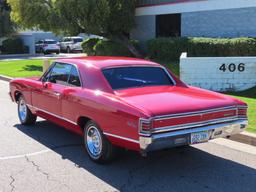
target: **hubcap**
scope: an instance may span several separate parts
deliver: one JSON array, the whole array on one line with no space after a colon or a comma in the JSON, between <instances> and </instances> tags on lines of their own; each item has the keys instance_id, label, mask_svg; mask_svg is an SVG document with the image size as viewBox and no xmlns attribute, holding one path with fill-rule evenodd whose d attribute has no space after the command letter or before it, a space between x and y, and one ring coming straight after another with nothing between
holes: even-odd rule
<instances>
[{"instance_id":1,"label":"hubcap","mask_svg":"<svg viewBox=\"0 0 256 192\"><path fill-rule=\"evenodd\" d=\"M25 101L22 99L19 104L19 116L22 121L25 121L27 113L27 109Z\"/></svg>"},{"instance_id":2,"label":"hubcap","mask_svg":"<svg viewBox=\"0 0 256 192\"><path fill-rule=\"evenodd\" d=\"M100 155L102 148L102 141L101 136L98 130L95 126L92 126L88 128L86 135L86 142L88 149L92 156L97 157Z\"/></svg>"}]
</instances>

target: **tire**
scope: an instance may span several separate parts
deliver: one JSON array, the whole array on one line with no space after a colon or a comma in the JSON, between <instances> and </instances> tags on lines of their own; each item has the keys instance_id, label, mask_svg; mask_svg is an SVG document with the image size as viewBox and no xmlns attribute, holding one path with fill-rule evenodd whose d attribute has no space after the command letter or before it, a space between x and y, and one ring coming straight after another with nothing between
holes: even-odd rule
<instances>
[{"instance_id":1,"label":"tire","mask_svg":"<svg viewBox=\"0 0 256 192\"><path fill-rule=\"evenodd\" d=\"M84 130L84 145L85 149L91 160L97 163L103 164L109 162L115 158L117 150L117 148L110 143L105 136L99 127L95 122L91 121L90 121L85 125Z\"/></svg>"},{"instance_id":2,"label":"tire","mask_svg":"<svg viewBox=\"0 0 256 192\"><path fill-rule=\"evenodd\" d=\"M66 51L67 53L71 53L71 51L70 47L67 47Z\"/></svg>"},{"instance_id":3,"label":"tire","mask_svg":"<svg viewBox=\"0 0 256 192\"><path fill-rule=\"evenodd\" d=\"M22 125L31 125L35 124L37 117L36 115L33 115L29 108L27 106L25 100L23 96L20 96L18 102L18 116L20 121Z\"/></svg>"},{"instance_id":4,"label":"tire","mask_svg":"<svg viewBox=\"0 0 256 192\"><path fill-rule=\"evenodd\" d=\"M61 54L60 53L60 51L56 52L57 55Z\"/></svg>"},{"instance_id":5,"label":"tire","mask_svg":"<svg viewBox=\"0 0 256 192\"><path fill-rule=\"evenodd\" d=\"M44 54L44 52L43 48L40 48L39 54L40 53Z\"/></svg>"}]
</instances>

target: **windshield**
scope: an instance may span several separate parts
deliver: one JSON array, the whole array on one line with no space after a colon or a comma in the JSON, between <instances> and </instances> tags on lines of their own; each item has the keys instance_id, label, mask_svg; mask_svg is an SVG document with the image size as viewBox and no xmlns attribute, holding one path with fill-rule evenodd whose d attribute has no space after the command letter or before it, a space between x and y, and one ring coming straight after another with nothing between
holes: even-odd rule
<instances>
[{"instance_id":1,"label":"windshield","mask_svg":"<svg viewBox=\"0 0 256 192\"><path fill-rule=\"evenodd\" d=\"M164 69L159 67L119 67L117 68L111 68L105 69L104 68L103 73L105 77L111 86L113 90L122 89L132 88L136 87L155 86L170 86L174 85L174 83L170 78Z\"/></svg>"}]
</instances>

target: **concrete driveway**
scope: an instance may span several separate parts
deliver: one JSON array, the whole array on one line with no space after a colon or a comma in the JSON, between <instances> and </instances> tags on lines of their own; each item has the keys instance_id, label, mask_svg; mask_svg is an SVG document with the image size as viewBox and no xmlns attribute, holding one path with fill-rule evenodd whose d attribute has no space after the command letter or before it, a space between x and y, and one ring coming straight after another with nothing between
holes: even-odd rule
<instances>
[{"instance_id":1,"label":"concrete driveway","mask_svg":"<svg viewBox=\"0 0 256 192\"><path fill-rule=\"evenodd\" d=\"M16 112L16 104L12 103L7 95L8 91L8 83L0 81L0 162L0 192L17 191L24 192L33 191L93 191L97 192L116 191L139 191L158 192L173 191L178 192L197 191L212 191L253 192L256 188L256 148L251 146L223 139L191 147L179 148L157 152L149 155L147 158L142 158L136 153L128 151L122 152L119 158L111 164L105 165L98 165L90 161L83 149L81 138L49 122L39 119L35 126L23 126L19 124ZM247 149L246 153L243 149Z\"/></svg>"}]
</instances>

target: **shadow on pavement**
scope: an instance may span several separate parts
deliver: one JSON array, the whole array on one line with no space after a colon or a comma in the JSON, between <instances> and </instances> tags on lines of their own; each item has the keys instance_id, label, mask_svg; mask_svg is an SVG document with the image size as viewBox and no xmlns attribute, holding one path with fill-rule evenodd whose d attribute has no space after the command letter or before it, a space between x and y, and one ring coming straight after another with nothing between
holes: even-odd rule
<instances>
[{"instance_id":1,"label":"shadow on pavement","mask_svg":"<svg viewBox=\"0 0 256 192\"><path fill-rule=\"evenodd\" d=\"M178 148L152 153L147 158L143 158L138 154L134 152L128 151L123 152L119 158L110 164L104 165L98 165L90 161L88 157L85 153L82 146L82 138L63 129L47 121L36 122L38 123L33 127L29 127L20 125L15 125L19 130L62 156L63 159L68 159L73 162L76 166L86 170L110 185L121 191L156 191L160 192L169 191L226 191L239 192L254 191L256 188L256 170L223 158L216 156L210 154L192 147Z\"/></svg>"}]
</instances>

